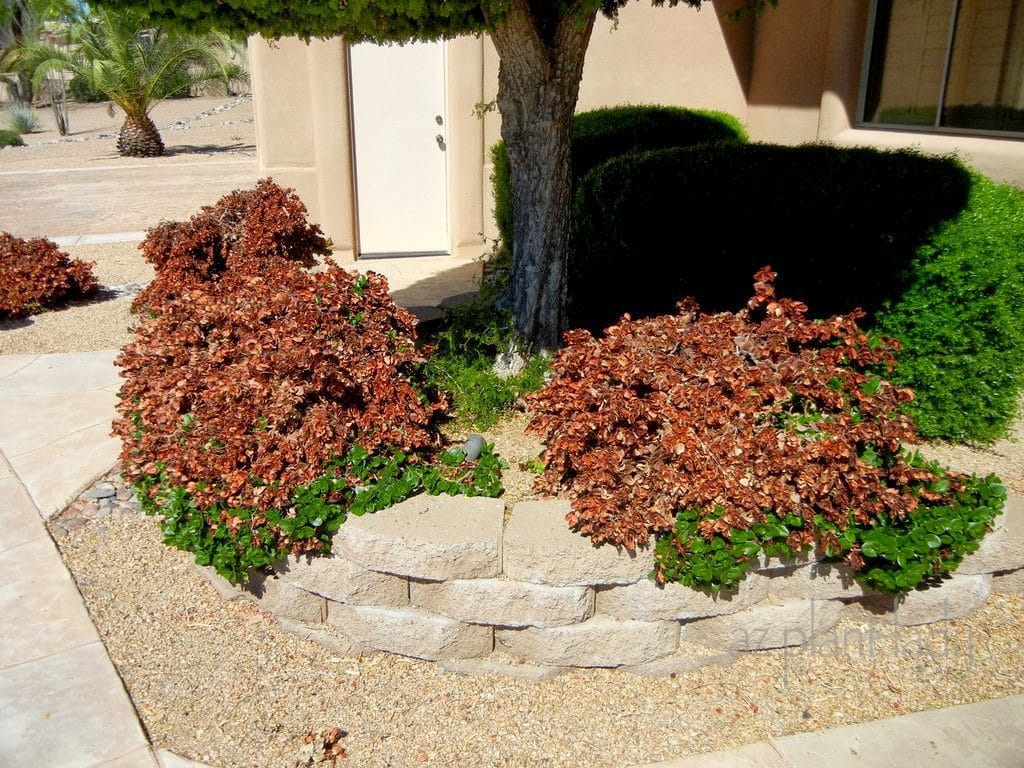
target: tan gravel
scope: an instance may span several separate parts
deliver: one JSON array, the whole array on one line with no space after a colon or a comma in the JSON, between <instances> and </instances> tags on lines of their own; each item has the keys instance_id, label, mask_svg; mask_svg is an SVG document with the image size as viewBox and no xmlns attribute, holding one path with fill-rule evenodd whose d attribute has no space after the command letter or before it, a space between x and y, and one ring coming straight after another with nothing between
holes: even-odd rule
<instances>
[{"instance_id":1,"label":"tan gravel","mask_svg":"<svg viewBox=\"0 0 1024 768\"><path fill-rule=\"evenodd\" d=\"M129 329L134 321L130 312L131 298L106 298L103 292L96 298L18 320L0 321L0 354L34 354L80 352L123 347L130 339ZM153 268L143 260L135 242L69 246L62 249L72 257L95 263L93 269L102 287L149 282L154 276Z\"/></svg>"},{"instance_id":2,"label":"tan gravel","mask_svg":"<svg viewBox=\"0 0 1024 768\"><path fill-rule=\"evenodd\" d=\"M379 766L522 766L619 768L755 742L767 738L1024 692L1024 597L995 596L969 619L929 628L874 628L844 623L816 653L798 650L753 653L724 669L713 667L670 678L643 678L605 670L579 670L542 683L487 677L464 677L441 673L434 664L381 653L350 660L283 632L273 620L248 604L226 603L188 566L189 555L163 546L154 521L122 508L57 537L63 554L79 585L91 614L155 745L220 768L288 768L311 765L305 734L341 728L350 757L338 765Z\"/></svg>"},{"instance_id":3,"label":"tan gravel","mask_svg":"<svg viewBox=\"0 0 1024 768\"><path fill-rule=\"evenodd\" d=\"M254 157L256 152L252 103L250 98L199 97L163 101L156 105L151 114L168 151L163 157L145 159L121 157L115 147L116 135L124 119L123 113L116 106L110 116L107 102L91 104L72 104L70 112L71 133L63 138L56 132L51 110L37 107L36 112L44 131L23 135L24 147L8 147L0 150L0 171L33 170L69 167L92 167L179 164L183 161ZM215 109L221 110L206 117L196 117Z\"/></svg>"}]
</instances>

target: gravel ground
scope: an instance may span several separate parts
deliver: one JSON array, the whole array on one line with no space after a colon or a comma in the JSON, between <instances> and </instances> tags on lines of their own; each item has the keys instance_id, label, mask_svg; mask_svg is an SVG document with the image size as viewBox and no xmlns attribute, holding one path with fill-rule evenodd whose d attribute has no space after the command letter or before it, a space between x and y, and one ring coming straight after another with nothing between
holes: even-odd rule
<instances>
[{"instance_id":1,"label":"gravel ground","mask_svg":"<svg viewBox=\"0 0 1024 768\"><path fill-rule=\"evenodd\" d=\"M62 167L118 166L174 164L205 158L256 157L255 134L251 97L243 96L234 98L207 97L167 100L156 105L150 115L160 131L167 151L163 157L142 159L119 156L115 145L116 137L125 116L116 106L109 115L107 102L70 105L70 134L62 138L55 129L50 108L36 108L43 131L23 135L24 147L7 147L0 150L0 171L37 170Z\"/></svg>"},{"instance_id":2,"label":"gravel ground","mask_svg":"<svg viewBox=\"0 0 1024 768\"><path fill-rule=\"evenodd\" d=\"M859 625L843 623L814 654L804 649L747 654L727 668L709 667L672 678L643 678L606 670L578 670L540 684L497 677L466 677L443 673L434 664L381 653L346 660L314 643L292 637L251 604L224 602L189 565L189 555L163 546L155 522L140 516L124 490L121 501L80 501L50 525L91 613L155 745L220 768L290 768L313 765L313 751L305 736L340 729L349 764L363 766L521 766L618 768L746 744L767 738L1024 692L1024 598L998 595L968 619L920 629Z\"/></svg>"}]
</instances>

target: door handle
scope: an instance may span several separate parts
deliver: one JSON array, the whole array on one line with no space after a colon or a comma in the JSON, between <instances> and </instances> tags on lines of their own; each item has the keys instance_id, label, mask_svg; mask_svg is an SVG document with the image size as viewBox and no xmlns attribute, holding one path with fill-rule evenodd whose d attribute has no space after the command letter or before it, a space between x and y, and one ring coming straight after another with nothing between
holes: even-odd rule
<instances>
[{"instance_id":1,"label":"door handle","mask_svg":"<svg viewBox=\"0 0 1024 768\"><path fill-rule=\"evenodd\" d=\"M446 151L446 145L444 137L442 134L436 134L435 140L438 146L442 151Z\"/></svg>"}]
</instances>

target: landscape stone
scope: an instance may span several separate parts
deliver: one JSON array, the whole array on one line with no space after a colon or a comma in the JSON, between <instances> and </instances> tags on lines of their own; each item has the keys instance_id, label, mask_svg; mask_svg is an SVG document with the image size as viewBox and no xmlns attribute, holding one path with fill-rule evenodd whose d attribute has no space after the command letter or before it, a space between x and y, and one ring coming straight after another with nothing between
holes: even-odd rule
<instances>
[{"instance_id":1,"label":"landscape stone","mask_svg":"<svg viewBox=\"0 0 1024 768\"><path fill-rule=\"evenodd\" d=\"M242 598L253 599L253 595L244 591L238 586L232 584L226 579L215 572L212 567L207 567L199 565L190 559L188 562L188 568L201 577L214 588L223 600L229 601Z\"/></svg>"},{"instance_id":2,"label":"landscape stone","mask_svg":"<svg viewBox=\"0 0 1024 768\"><path fill-rule=\"evenodd\" d=\"M328 601L327 621L355 641L375 649L428 660L481 657L489 655L493 650L493 628L468 624L412 608L391 608L349 605Z\"/></svg>"},{"instance_id":3,"label":"landscape stone","mask_svg":"<svg viewBox=\"0 0 1024 768\"><path fill-rule=\"evenodd\" d=\"M82 494L82 498L94 500L98 500L111 498L116 495L116 489L111 486L98 486Z\"/></svg>"},{"instance_id":4,"label":"landscape stone","mask_svg":"<svg viewBox=\"0 0 1024 768\"><path fill-rule=\"evenodd\" d=\"M360 517L350 516L334 537L332 551L368 569L410 577L433 580L486 578L498 576L501 566L501 539L505 504L501 500L479 497L424 496L416 496L381 512Z\"/></svg>"},{"instance_id":5,"label":"landscape stone","mask_svg":"<svg viewBox=\"0 0 1024 768\"><path fill-rule=\"evenodd\" d=\"M544 666L518 662L497 655L479 659L451 659L438 662L439 668L442 672L466 675L490 675L539 682L556 677L568 671L567 667Z\"/></svg>"},{"instance_id":6,"label":"landscape stone","mask_svg":"<svg viewBox=\"0 0 1024 768\"><path fill-rule=\"evenodd\" d=\"M652 543L633 552L610 545L594 546L588 538L569 529L565 516L570 511L570 501L553 499L521 502L516 505L505 531L503 546L503 573L511 580L558 586L575 586L631 584L647 578L654 568Z\"/></svg>"},{"instance_id":7,"label":"landscape stone","mask_svg":"<svg viewBox=\"0 0 1024 768\"><path fill-rule=\"evenodd\" d=\"M821 601L810 599L769 599L752 608L737 613L685 622L681 628L681 640L696 643L719 650L730 651L749 651L800 645L809 641L815 633L831 629L837 622L844 606L840 601Z\"/></svg>"},{"instance_id":8,"label":"landscape stone","mask_svg":"<svg viewBox=\"0 0 1024 768\"><path fill-rule=\"evenodd\" d=\"M602 588L597 591L595 609L597 613L622 618L645 620L676 620L733 613L747 608L763 599L767 595L766 587L768 580L755 574L749 574L734 592L721 591L717 596L682 585L672 583L661 586L647 579L630 585Z\"/></svg>"},{"instance_id":9,"label":"landscape stone","mask_svg":"<svg viewBox=\"0 0 1024 768\"><path fill-rule=\"evenodd\" d=\"M254 596L259 607L279 618L311 623L323 623L326 613L326 602L323 597L303 590L275 576L269 576L265 578L254 578L245 584L245 589Z\"/></svg>"},{"instance_id":10,"label":"landscape stone","mask_svg":"<svg viewBox=\"0 0 1024 768\"><path fill-rule=\"evenodd\" d=\"M958 619L967 616L983 604L991 592L993 579L990 574L965 575L958 574L942 581L940 585L921 590L914 590L900 597L875 592L849 605L846 617L853 621L882 622L901 626L912 626Z\"/></svg>"},{"instance_id":11,"label":"landscape stone","mask_svg":"<svg viewBox=\"0 0 1024 768\"><path fill-rule=\"evenodd\" d=\"M815 562L805 567L798 567L785 570L763 571L759 575L765 582L766 590L769 594L781 598L800 598L822 600L845 598L859 598L864 596L865 590L854 577L852 568L840 563Z\"/></svg>"},{"instance_id":12,"label":"landscape stone","mask_svg":"<svg viewBox=\"0 0 1024 768\"><path fill-rule=\"evenodd\" d=\"M642 676L659 677L667 677L689 673L701 669L714 666L721 667L727 667L740 657L737 652L720 652L715 654L686 656L679 653L639 665L620 667L622 671Z\"/></svg>"},{"instance_id":13,"label":"landscape stone","mask_svg":"<svg viewBox=\"0 0 1024 768\"><path fill-rule=\"evenodd\" d=\"M578 623L588 618L593 612L593 591L586 587L556 587L499 579L475 579L440 582L412 582L409 588L412 605L465 622L512 627L536 626L547 627Z\"/></svg>"},{"instance_id":14,"label":"landscape stone","mask_svg":"<svg viewBox=\"0 0 1024 768\"><path fill-rule=\"evenodd\" d=\"M1024 567L1024 499L1016 495L1009 495L1005 504L1003 513L997 517L994 529L983 538L977 551L965 557L956 570L956 574L969 575L1015 570Z\"/></svg>"},{"instance_id":15,"label":"landscape stone","mask_svg":"<svg viewBox=\"0 0 1024 768\"><path fill-rule=\"evenodd\" d=\"M366 569L343 558L331 556L292 556L274 566L275 570L283 580L304 590L338 602L360 605L375 605L399 607L409 605L409 585L405 578Z\"/></svg>"},{"instance_id":16,"label":"landscape stone","mask_svg":"<svg viewBox=\"0 0 1024 768\"><path fill-rule=\"evenodd\" d=\"M1024 595L1024 569L1018 569L1016 570L993 574L992 591L1001 594Z\"/></svg>"},{"instance_id":17,"label":"landscape stone","mask_svg":"<svg viewBox=\"0 0 1024 768\"><path fill-rule=\"evenodd\" d=\"M300 638L313 641L342 657L355 657L367 653L370 649L349 637L335 627L327 624L309 625L302 622L286 619L279 619L278 622L281 627L291 634Z\"/></svg>"},{"instance_id":18,"label":"landscape stone","mask_svg":"<svg viewBox=\"0 0 1024 768\"><path fill-rule=\"evenodd\" d=\"M503 652L541 664L555 666L598 667L614 667L640 664L672 654L678 646L679 626L677 622L650 622L616 619L610 616L597 615L579 624L551 628L495 629L496 647Z\"/></svg>"}]
</instances>

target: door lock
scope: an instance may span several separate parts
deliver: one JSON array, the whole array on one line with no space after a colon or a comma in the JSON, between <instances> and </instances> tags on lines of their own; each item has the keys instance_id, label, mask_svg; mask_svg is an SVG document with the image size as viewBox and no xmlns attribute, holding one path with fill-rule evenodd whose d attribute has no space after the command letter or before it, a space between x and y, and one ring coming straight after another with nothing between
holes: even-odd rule
<instances>
[{"instance_id":1,"label":"door lock","mask_svg":"<svg viewBox=\"0 0 1024 768\"><path fill-rule=\"evenodd\" d=\"M443 125L444 123L443 119L441 115L436 115L435 118L437 125Z\"/></svg>"}]
</instances>

